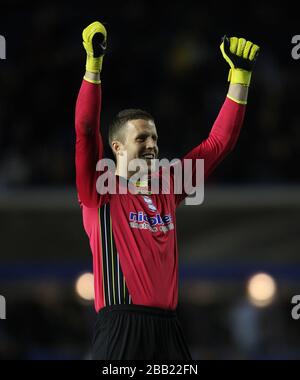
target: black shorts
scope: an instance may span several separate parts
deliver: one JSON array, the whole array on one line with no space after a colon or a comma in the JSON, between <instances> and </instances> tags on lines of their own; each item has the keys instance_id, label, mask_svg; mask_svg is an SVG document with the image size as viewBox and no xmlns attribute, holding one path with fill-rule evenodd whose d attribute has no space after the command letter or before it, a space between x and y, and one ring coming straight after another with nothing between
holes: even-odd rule
<instances>
[{"instance_id":1,"label":"black shorts","mask_svg":"<svg viewBox=\"0 0 300 380\"><path fill-rule=\"evenodd\" d=\"M175 311L137 305L115 305L102 308L99 312L95 326L92 352L92 359L97 360L192 360L191 356L183 335L181 327Z\"/></svg>"}]
</instances>

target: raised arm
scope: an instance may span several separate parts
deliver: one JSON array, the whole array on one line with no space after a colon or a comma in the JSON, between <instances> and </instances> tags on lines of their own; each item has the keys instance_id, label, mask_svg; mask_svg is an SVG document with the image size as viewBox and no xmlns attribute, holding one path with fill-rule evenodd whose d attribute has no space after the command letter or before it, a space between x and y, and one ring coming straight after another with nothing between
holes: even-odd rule
<instances>
[{"instance_id":1,"label":"raised arm","mask_svg":"<svg viewBox=\"0 0 300 380\"><path fill-rule=\"evenodd\" d=\"M230 85L225 102L213 126L208 138L198 146L197 156L205 159L205 177L207 177L211 172L224 157L228 153L233 149L237 141L244 118L248 95L248 90L250 83L253 69L259 49L259 47L251 42L241 38L232 37L228 38L224 36L220 48L224 58L230 66L228 78Z\"/></svg>"},{"instance_id":2,"label":"raised arm","mask_svg":"<svg viewBox=\"0 0 300 380\"><path fill-rule=\"evenodd\" d=\"M220 47L223 56L230 66L228 79L230 84L226 99L215 121L208 138L186 155L183 159L192 159L192 169L191 174L193 184L195 183L196 171L196 159L204 159L204 175L205 179L222 160L234 147L238 138L241 127L243 123L247 101L249 84L250 85L252 70L258 53L259 47L251 42L241 38L232 37L230 39L225 36ZM184 199L187 194L185 193L176 196L176 203L178 204Z\"/></svg>"},{"instance_id":3,"label":"raised arm","mask_svg":"<svg viewBox=\"0 0 300 380\"><path fill-rule=\"evenodd\" d=\"M103 158L103 144L99 129L100 125L101 95L100 73L102 68L103 57L105 52L107 35L104 26L98 22L94 22L83 31L83 44L87 54L86 66L86 70L82 84L77 98L75 114L75 122L76 140L75 153L76 183L79 199L86 207L97 207L100 200L96 188L96 181L99 174L96 171L96 165L99 159Z\"/></svg>"}]
</instances>

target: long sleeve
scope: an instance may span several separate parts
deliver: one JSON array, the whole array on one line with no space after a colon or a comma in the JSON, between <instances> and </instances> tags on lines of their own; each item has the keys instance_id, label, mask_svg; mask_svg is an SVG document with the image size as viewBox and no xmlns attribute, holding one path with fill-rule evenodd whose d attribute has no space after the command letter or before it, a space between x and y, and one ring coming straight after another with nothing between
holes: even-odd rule
<instances>
[{"instance_id":1,"label":"long sleeve","mask_svg":"<svg viewBox=\"0 0 300 380\"><path fill-rule=\"evenodd\" d=\"M76 178L76 184L78 193L79 201L88 207L96 207L99 203L99 195L96 189L96 182L99 174L96 170L96 166L99 159L103 158L103 144L99 129L100 125L101 95L101 86L83 80L77 99L75 113L75 123L76 139L75 156Z\"/></svg>"},{"instance_id":2,"label":"long sleeve","mask_svg":"<svg viewBox=\"0 0 300 380\"><path fill-rule=\"evenodd\" d=\"M196 159L204 159L204 178L206 179L214 169L234 147L237 141L244 118L246 106L237 103L228 98L227 97L216 119L208 137L204 141L185 156L182 161L182 167L184 167L183 160L188 159L192 159L192 183L195 184L196 168ZM175 200L177 205L188 195L184 193L182 194L175 195Z\"/></svg>"}]
</instances>

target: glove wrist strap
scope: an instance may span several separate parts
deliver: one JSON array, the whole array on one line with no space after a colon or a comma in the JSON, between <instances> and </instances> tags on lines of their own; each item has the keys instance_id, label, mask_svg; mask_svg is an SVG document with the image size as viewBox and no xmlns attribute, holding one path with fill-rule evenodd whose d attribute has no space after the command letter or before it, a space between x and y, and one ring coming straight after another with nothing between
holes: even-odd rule
<instances>
[{"instance_id":1,"label":"glove wrist strap","mask_svg":"<svg viewBox=\"0 0 300 380\"><path fill-rule=\"evenodd\" d=\"M86 65L86 70L93 73L97 73L101 72L102 69L103 57L96 58L89 56L87 56Z\"/></svg>"},{"instance_id":2,"label":"glove wrist strap","mask_svg":"<svg viewBox=\"0 0 300 380\"><path fill-rule=\"evenodd\" d=\"M251 76L252 72L241 69L235 68L231 68L229 72L228 78L228 82L229 80L231 84L240 84L249 87L251 79Z\"/></svg>"}]
</instances>

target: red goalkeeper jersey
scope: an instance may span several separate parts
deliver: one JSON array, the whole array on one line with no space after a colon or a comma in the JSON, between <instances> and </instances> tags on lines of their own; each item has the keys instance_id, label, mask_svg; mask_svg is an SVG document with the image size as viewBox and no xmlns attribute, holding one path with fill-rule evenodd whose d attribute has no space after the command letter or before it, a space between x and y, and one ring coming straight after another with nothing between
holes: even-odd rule
<instances>
[{"instance_id":1,"label":"red goalkeeper jersey","mask_svg":"<svg viewBox=\"0 0 300 380\"><path fill-rule=\"evenodd\" d=\"M174 186L170 188L170 194L122 194L118 193L101 195L97 192L96 184L99 174L96 170L96 163L103 158L103 145L100 133L101 86L83 80L77 99L75 118L76 140L76 182L79 199L83 215L83 224L89 239L93 257L93 263L95 298L95 307L97 311L106 306L117 304L135 304L175 310L178 300L178 254L176 234L176 208L187 194L174 194ZM226 98L208 137L183 158L193 160L204 159L204 172L205 178L235 145L244 118L245 106ZM196 164L191 172L195 176Z\"/></svg>"}]
</instances>

